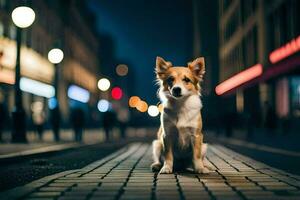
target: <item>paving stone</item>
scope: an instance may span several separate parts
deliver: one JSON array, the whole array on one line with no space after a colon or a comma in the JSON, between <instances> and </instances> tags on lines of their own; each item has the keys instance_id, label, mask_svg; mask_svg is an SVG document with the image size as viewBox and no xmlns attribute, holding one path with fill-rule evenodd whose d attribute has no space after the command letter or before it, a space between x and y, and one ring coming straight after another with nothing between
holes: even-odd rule
<instances>
[{"instance_id":1,"label":"paving stone","mask_svg":"<svg viewBox=\"0 0 300 200\"><path fill-rule=\"evenodd\" d=\"M56 199L61 200L79 200L86 199L84 197L80 196L63 196L59 197Z\"/></svg>"},{"instance_id":2,"label":"paving stone","mask_svg":"<svg viewBox=\"0 0 300 200\"><path fill-rule=\"evenodd\" d=\"M150 171L150 167L152 160L152 150L150 144L132 144L120 154L116 154L108 159L97 161L73 173L53 179L49 185L49 181L41 181L44 185L39 184L38 189L36 185L25 188L31 188L34 190L28 190L27 199L83 199L88 197L88 199L117 199L144 199L200 199L204 200L209 199L221 200L250 199L278 199L282 200L289 199L299 199L300 193L300 177L295 176L279 170L274 169L264 164L239 154L220 145L210 145L208 149L207 156L210 163L217 170L208 174L195 174L188 171L182 172L176 172L172 174L155 174Z\"/></svg>"},{"instance_id":3,"label":"paving stone","mask_svg":"<svg viewBox=\"0 0 300 200\"><path fill-rule=\"evenodd\" d=\"M65 188L70 187L76 184L74 183L52 183L48 185L51 187L64 187Z\"/></svg>"},{"instance_id":4,"label":"paving stone","mask_svg":"<svg viewBox=\"0 0 300 200\"><path fill-rule=\"evenodd\" d=\"M62 192L68 189L69 188L63 187L43 187L39 189L39 191L48 192Z\"/></svg>"},{"instance_id":5,"label":"paving stone","mask_svg":"<svg viewBox=\"0 0 300 200\"><path fill-rule=\"evenodd\" d=\"M62 192L35 192L31 194L30 197L56 197L62 194L60 193Z\"/></svg>"}]
</instances>

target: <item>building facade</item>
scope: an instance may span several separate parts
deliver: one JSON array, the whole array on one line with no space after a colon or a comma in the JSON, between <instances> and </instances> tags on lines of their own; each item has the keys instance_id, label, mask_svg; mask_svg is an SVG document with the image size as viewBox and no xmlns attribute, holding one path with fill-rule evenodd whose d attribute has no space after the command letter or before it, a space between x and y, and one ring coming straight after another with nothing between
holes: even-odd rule
<instances>
[{"instance_id":1,"label":"building facade","mask_svg":"<svg viewBox=\"0 0 300 200\"><path fill-rule=\"evenodd\" d=\"M88 12L83 2L71 0L63 1L56 0L46 1L38 1L0 0L0 100L6 104L8 112L12 111L14 104L14 92L13 88L14 80L14 72L16 56L16 28L11 19L11 13L14 8L21 5L25 5L30 7L35 11L36 17L35 21L32 26L23 31L21 55L21 74L22 78L33 80L38 83L45 84L49 86L53 86L55 70L55 66L47 60L48 51L56 47L61 48L64 52L64 59L62 63L58 64L59 83L58 84L58 94L61 113L64 124L68 124L69 118L72 108L78 106L85 110L88 116L96 110L96 102L98 101L99 95L97 88L97 80L100 74L100 70L98 54L98 46L99 44L93 22L94 22L93 16ZM42 102L46 115L51 107L50 98L47 96L40 95L33 91L23 91L23 104L28 117L31 115L34 102ZM89 96L88 102L83 103L71 99L68 95L68 91L72 84L86 91Z\"/></svg>"},{"instance_id":2,"label":"building facade","mask_svg":"<svg viewBox=\"0 0 300 200\"><path fill-rule=\"evenodd\" d=\"M289 43L299 37L300 33L300 1L294 0L219 0L219 65L219 82L222 82L247 69L258 64L263 65L263 72L258 78L248 81L239 86L234 87L229 94L223 94L219 96L224 104L223 112L247 113L253 117L258 126L264 124L267 110L272 107L279 119L297 119L299 116L300 102L299 95L300 97L299 53L296 52L275 63L270 60L270 54L275 50Z\"/></svg>"},{"instance_id":3,"label":"building facade","mask_svg":"<svg viewBox=\"0 0 300 200\"><path fill-rule=\"evenodd\" d=\"M193 0L192 3L193 33L193 39L192 43L193 47L193 59L200 57L205 57L205 74L204 79L202 84L201 82L202 92L201 90L203 105L203 110L202 110L205 127L203 128L211 128L215 126L215 122L218 115L218 104L215 92L214 91L214 87L218 82L218 51L216 47L218 46L218 32L216 31L218 26L218 3L215 1L203 1Z\"/></svg>"}]
</instances>

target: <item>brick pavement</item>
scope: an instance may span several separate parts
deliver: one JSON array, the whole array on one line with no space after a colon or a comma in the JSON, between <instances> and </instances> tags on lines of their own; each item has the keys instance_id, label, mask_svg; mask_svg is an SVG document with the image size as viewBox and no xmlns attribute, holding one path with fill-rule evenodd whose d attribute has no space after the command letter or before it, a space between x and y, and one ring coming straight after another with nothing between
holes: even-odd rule
<instances>
[{"instance_id":1,"label":"brick pavement","mask_svg":"<svg viewBox=\"0 0 300 200\"><path fill-rule=\"evenodd\" d=\"M81 169L63 172L33 182L24 186L0 193L0 199L57 199L61 200L92 199L199 199L220 199L224 200L247 199L278 199L282 200L289 199L300 199L300 177L278 170L239 154L219 145L210 145L208 149L207 157L212 168L216 170L211 173L206 175L194 174L190 172L183 172L172 174L156 174L151 172L149 167L152 161L151 154L151 148L149 144L136 143L128 146L101 160L95 162Z\"/></svg>"}]
</instances>

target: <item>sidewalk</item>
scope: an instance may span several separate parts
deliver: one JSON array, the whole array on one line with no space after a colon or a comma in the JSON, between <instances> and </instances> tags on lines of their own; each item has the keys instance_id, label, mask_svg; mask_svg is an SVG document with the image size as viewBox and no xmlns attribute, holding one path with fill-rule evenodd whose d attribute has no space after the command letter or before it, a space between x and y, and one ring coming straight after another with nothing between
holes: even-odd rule
<instances>
[{"instance_id":1,"label":"sidewalk","mask_svg":"<svg viewBox=\"0 0 300 200\"><path fill-rule=\"evenodd\" d=\"M89 145L102 142L104 141L104 134L99 130L87 130L83 136L83 143L77 143L73 141L73 132L70 130L62 130L60 134L61 142L55 142L53 136L52 132L49 130L44 132L43 136L43 140L39 140L38 136L33 132L28 132L27 137L28 143L0 143L0 163L5 161L18 159L39 154L46 154L59 151L75 148L81 147L85 145ZM4 141L8 141L11 136L9 132L3 134Z\"/></svg>"},{"instance_id":2,"label":"sidewalk","mask_svg":"<svg viewBox=\"0 0 300 200\"><path fill-rule=\"evenodd\" d=\"M208 149L207 157L215 171L207 175L201 175L189 173L188 172L163 175L152 173L149 167L152 161L151 154L152 149L149 144L134 143L101 160L95 162L81 169L64 172L40 179L24 186L0 193L0 199L99 199L219 199L223 200L246 199L299 199L300 195L300 177L278 170L239 154L219 145L210 145Z\"/></svg>"},{"instance_id":3,"label":"sidewalk","mask_svg":"<svg viewBox=\"0 0 300 200\"><path fill-rule=\"evenodd\" d=\"M267 133L267 131L263 129L253 129L253 130L250 135L247 135L247 130L240 129L238 130L234 129L230 138L247 141L258 145L263 145L275 148L278 148L290 151L300 152L300 147L298 142L300 139L300 134L297 132L293 132L287 133L276 131L272 133ZM206 135L211 135L215 137L222 138L226 138L225 133L219 134L218 135L216 131L208 130Z\"/></svg>"},{"instance_id":4,"label":"sidewalk","mask_svg":"<svg viewBox=\"0 0 300 200\"><path fill-rule=\"evenodd\" d=\"M11 133L6 131L3 135L3 139L4 143L0 143L0 162L5 161L9 159L13 159L23 157L39 154L45 153L49 153L68 149L81 147L87 145L93 145L93 144L105 142L105 132L101 129L89 129L84 131L82 143L74 142L74 135L72 129L65 129L60 131L60 142L55 142L54 139L53 134L51 130L47 130L44 132L42 140L38 138L37 134L31 131L27 132L27 137L28 143L8 143L11 138ZM154 130L147 130L143 128L139 129L129 128L127 131L127 138L140 138L152 136ZM116 129L112 135L113 140L119 140L120 135Z\"/></svg>"}]
</instances>

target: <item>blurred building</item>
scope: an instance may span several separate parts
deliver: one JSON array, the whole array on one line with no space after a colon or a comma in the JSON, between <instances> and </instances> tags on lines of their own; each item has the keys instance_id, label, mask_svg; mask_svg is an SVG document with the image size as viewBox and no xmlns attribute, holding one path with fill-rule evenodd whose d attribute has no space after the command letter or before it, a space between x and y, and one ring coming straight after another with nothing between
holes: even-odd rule
<instances>
[{"instance_id":1,"label":"blurred building","mask_svg":"<svg viewBox=\"0 0 300 200\"><path fill-rule=\"evenodd\" d=\"M216 1L211 1L207 0L203 1L193 0L192 8L193 18L193 59L200 57L205 57L206 72L204 78L202 85L202 98L204 106L202 110L205 127L211 127L215 126L215 118L218 116L219 112L217 108L218 105L216 95L214 91L214 87L218 82L218 65L219 67L218 58L218 32L216 31L218 27L218 5Z\"/></svg>"},{"instance_id":2,"label":"blurred building","mask_svg":"<svg viewBox=\"0 0 300 200\"><path fill-rule=\"evenodd\" d=\"M9 111L13 110L14 100L14 92L13 88L14 80L14 73L16 54L16 28L11 19L11 13L14 8L20 5L26 5L31 7L36 13L36 19L32 26L23 31L23 37L21 55L21 75L24 81L20 84L23 89L23 102L27 115L30 116L32 104L37 101L42 102L46 112L56 106L55 101L51 101L51 95L48 90L43 88L52 88L55 70L54 65L48 61L47 57L48 51L55 47L61 48L64 52L64 59L62 63L58 65L59 75L59 91L58 89L60 107L64 121L68 122L71 107L80 107L90 114L96 110L96 102L99 98L99 94L97 90L97 81L99 74L98 41L95 30L93 28L94 18L88 11L83 1L65 0L38 1L30 0L26 1L14 0L0 0L0 91L1 97L7 105Z\"/></svg>"},{"instance_id":3,"label":"blurred building","mask_svg":"<svg viewBox=\"0 0 300 200\"><path fill-rule=\"evenodd\" d=\"M233 112L240 113L246 113L254 118L257 125L263 124L268 108L273 107L277 116L281 119L295 119L300 117L300 76L299 72L300 64L299 50L285 56L281 56L277 61L273 62L270 54L280 47L282 51L279 54L283 55L290 50L288 46L292 45L300 47L300 17L299 13L300 7L300 1L294 0L219 0L219 60L220 64L219 77L219 83L231 78L236 74L258 64L262 65L263 69L261 74L246 81L246 76L250 75L249 71L245 73L240 77L243 83L234 87L235 82L231 81L227 86L234 85L231 89L220 94L223 109L223 113ZM298 37L298 44L295 42Z\"/></svg>"}]
</instances>

